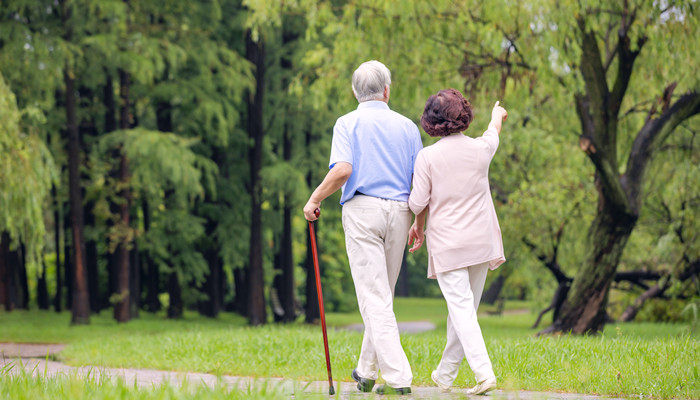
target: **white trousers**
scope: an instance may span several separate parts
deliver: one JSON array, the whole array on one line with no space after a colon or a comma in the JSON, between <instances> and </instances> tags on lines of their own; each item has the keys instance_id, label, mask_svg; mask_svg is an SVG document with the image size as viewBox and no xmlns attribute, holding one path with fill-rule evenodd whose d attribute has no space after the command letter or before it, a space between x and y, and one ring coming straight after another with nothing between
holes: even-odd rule
<instances>
[{"instance_id":1,"label":"white trousers","mask_svg":"<svg viewBox=\"0 0 700 400\"><path fill-rule=\"evenodd\" d=\"M398 328L393 308L394 287L397 281L405 248L412 215L406 202L395 201L360 195L357 195L343 205L342 218L346 241L346 247L360 311L365 327L363 340L356 372L365 379L377 379L379 370L388 385L395 388L410 387L412 380L412 372L407 358L401 345Z\"/></svg>"},{"instance_id":2,"label":"white trousers","mask_svg":"<svg viewBox=\"0 0 700 400\"><path fill-rule=\"evenodd\" d=\"M478 382L494 376L492 365L488 355L477 318L477 311L484 286L488 269L488 263L485 263L451 271L436 274L438 282L448 307L447 334L447 342L440 362L437 369L440 382L447 385L452 385L457 376L462 359L466 358Z\"/></svg>"}]
</instances>

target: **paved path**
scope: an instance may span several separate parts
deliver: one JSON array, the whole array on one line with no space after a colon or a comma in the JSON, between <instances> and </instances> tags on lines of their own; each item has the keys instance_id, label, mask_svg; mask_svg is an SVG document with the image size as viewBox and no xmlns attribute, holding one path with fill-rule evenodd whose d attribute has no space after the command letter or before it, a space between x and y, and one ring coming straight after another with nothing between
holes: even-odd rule
<instances>
[{"instance_id":1,"label":"paved path","mask_svg":"<svg viewBox=\"0 0 700 400\"><path fill-rule=\"evenodd\" d=\"M302 382L279 378L261 378L226 376L217 376L212 374L141 369L112 368L93 366L71 367L59 362L46 360L47 352L60 351L63 345L0 343L0 369L10 374L17 374L23 370L32 374L54 376L88 376L98 379L122 379L129 383L135 383L143 388L167 383L179 385L186 381L190 383L196 382L210 386L222 383L233 389L268 388L280 393L280 398L304 398L304 393L328 393L328 381ZM416 399L463 399L468 398L463 389L458 389L449 394L440 394L436 387L412 387L413 394L409 396L385 397L370 393L359 393L354 382L339 382L335 381L336 394L332 399ZM484 397L474 397L476 398L500 400L537 400L541 399L570 400L606 400L611 398L588 395L561 393L518 391L503 391L497 390Z\"/></svg>"},{"instance_id":2,"label":"paved path","mask_svg":"<svg viewBox=\"0 0 700 400\"><path fill-rule=\"evenodd\" d=\"M409 322L397 322L398 328L400 333L418 333L422 332L435 330L436 326L432 323L427 321L413 321ZM348 330L359 332L364 332L364 324L359 323L345 326L344 328Z\"/></svg>"}]
</instances>

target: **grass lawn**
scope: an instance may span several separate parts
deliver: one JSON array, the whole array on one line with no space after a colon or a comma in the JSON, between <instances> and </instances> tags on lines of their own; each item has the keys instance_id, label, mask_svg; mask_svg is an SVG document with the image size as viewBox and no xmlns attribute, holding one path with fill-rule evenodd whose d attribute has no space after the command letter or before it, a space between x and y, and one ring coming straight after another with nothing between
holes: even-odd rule
<instances>
[{"instance_id":1,"label":"grass lawn","mask_svg":"<svg viewBox=\"0 0 700 400\"><path fill-rule=\"evenodd\" d=\"M188 314L184 320L170 321L159 315L142 314L141 318L125 324L116 324L108 313L93 317L89 326L69 327L70 315L47 312L0 312L0 341L69 343L58 358L71 365L95 365L115 367L133 367L263 377L273 376L310 380L325 380L326 374L321 327L298 324L247 327L242 318L228 314L214 320ZM665 398L700 398L700 337L691 334L688 325L640 323L609 325L603 335L592 337L534 337L536 331L529 328L535 316L529 313L498 316L481 315L480 322L501 390L558 391L626 396L637 395ZM399 321L426 320L436 323L437 331L402 336L402 343L413 369L415 385L431 385L430 372L437 365L444 345L445 305L442 299L396 299L396 313ZM347 381L354 366L361 342L361 334L340 329L342 325L360 322L359 314L328 314L329 334L334 379ZM473 385L473 376L465 361L456 383L460 386ZM506 309L523 308L524 304L506 304Z\"/></svg>"},{"instance_id":2,"label":"grass lawn","mask_svg":"<svg viewBox=\"0 0 700 400\"><path fill-rule=\"evenodd\" d=\"M179 387L165 383L146 388L140 388L126 382L122 379L107 379L99 380L92 377L65 376L45 377L40 374L33 376L27 373L15 375L5 375L0 369L0 399L23 400L49 399L56 400L172 400L194 399L203 400L242 400L246 399L263 400L271 400L289 397L284 393L273 387L258 387L245 390L237 389L231 389L222 384L214 387L210 387L193 382L185 383ZM329 397L319 394L305 393L303 399L323 399Z\"/></svg>"}]
</instances>

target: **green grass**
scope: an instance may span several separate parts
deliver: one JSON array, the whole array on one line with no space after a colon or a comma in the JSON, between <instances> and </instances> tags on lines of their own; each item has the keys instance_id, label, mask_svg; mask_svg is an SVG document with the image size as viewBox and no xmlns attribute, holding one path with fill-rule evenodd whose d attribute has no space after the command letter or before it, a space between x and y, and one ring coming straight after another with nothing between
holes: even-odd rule
<instances>
[{"instance_id":1,"label":"green grass","mask_svg":"<svg viewBox=\"0 0 700 400\"><path fill-rule=\"evenodd\" d=\"M47 311L28 311L18 310L10 312L0 311L0 341L9 342L42 343L70 343L97 338L113 338L134 335L147 335L165 332L182 330L215 328L225 326L236 326L241 327L246 325L246 319L237 315L226 313L215 319L206 318L196 313L186 313L186 318L182 320L169 320L163 315L155 315L147 313L142 313L141 318L135 319L125 324L117 323L112 317L111 312L106 311L91 317L90 325L84 326L70 326L71 315L67 312L59 313Z\"/></svg>"},{"instance_id":2,"label":"green grass","mask_svg":"<svg viewBox=\"0 0 700 400\"><path fill-rule=\"evenodd\" d=\"M398 322L409 321L428 321L433 323L438 327L445 327L447 315L447 307L444 298L397 298L395 302L395 312ZM358 311L350 313L326 313L327 324L334 326L343 326L363 322ZM506 301L504 309L506 313L513 311L528 311L530 304L526 301ZM482 304L479 309L480 315L488 312L497 310L495 305Z\"/></svg>"},{"instance_id":3,"label":"green grass","mask_svg":"<svg viewBox=\"0 0 700 400\"><path fill-rule=\"evenodd\" d=\"M221 382L212 388L195 382L185 382L180 386L163 383L149 387L140 387L130 384L119 378L101 379L94 377L80 377L76 375L51 377L44 376L40 373L32 374L22 371L15 374L7 374L0 370L0 399L26 400L47 399L58 400L111 400L115 399L126 400L169 400L192 399L215 400L246 399L269 400L290 397L273 386L268 387L263 385L246 389L230 388ZM327 397L311 393L304 393L302 399L321 399Z\"/></svg>"},{"instance_id":4,"label":"green grass","mask_svg":"<svg viewBox=\"0 0 700 400\"><path fill-rule=\"evenodd\" d=\"M169 321L160 316L144 314L141 319L125 324L115 324L107 314L92 318L92 325L85 327L68 327L69 315L33 311L26 313L0 313L0 341L70 342L58 358L71 365L95 365L115 367L132 367L262 377L282 377L306 380L324 380L326 376L321 327L299 324L247 327L243 319L228 315L215 320L189 315L182 321ZM603 335L592 337L534 337L536 330L529 329L535 317L530 313L499 316L480 315L482 331L502 389L511 390L558 391L626 396L639 395L663 398L700 398L700 340L691 334L686 324L637 324L609 325ZM398 320L430 320L439 327L436 331L402 336L402 343L413 369L415 385L432 385L429 375L439 361L444 343L445 305L442 299L397 299L396 310ZM328 314L330 344L334 379L348 381L350 371L355 367L361 341L361 334L340 329L339 325L360 322L359 314ZM473 384L472 373L464 362L456 384L463 387Z\"/></svg>"}]
</instances>

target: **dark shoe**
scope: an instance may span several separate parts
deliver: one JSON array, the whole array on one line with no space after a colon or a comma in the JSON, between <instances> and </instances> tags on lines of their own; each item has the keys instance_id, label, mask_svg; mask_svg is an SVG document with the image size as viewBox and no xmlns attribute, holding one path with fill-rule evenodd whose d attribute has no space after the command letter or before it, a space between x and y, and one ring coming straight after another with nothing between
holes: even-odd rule
<instances>
[{"instance_id":1,"label":"dark shoe","mask_svg":"<svg viewBox=\"0 0 700 400\"><path fill-rule=\"evenodd\" d=\"M357 386L358 390L362 391L363 392L371 392L373 387L375 383L375 380L368 379L362 378L357 373L356 369L354 369L351 374L351 377L357 382L358 382Z\"/></svg>"},{"instance_id":2,"label":"dark shoe","mask_svg":"<svg viewBox=\"0 0 700 400\"><path fill-rule=\"evenodd\" d=\"M376 393L382 395L398 394L399 395L410 394L411 392L411 387L396 388L386 385L382 385L377 388Z\"/></svg>"}]
</instances>

